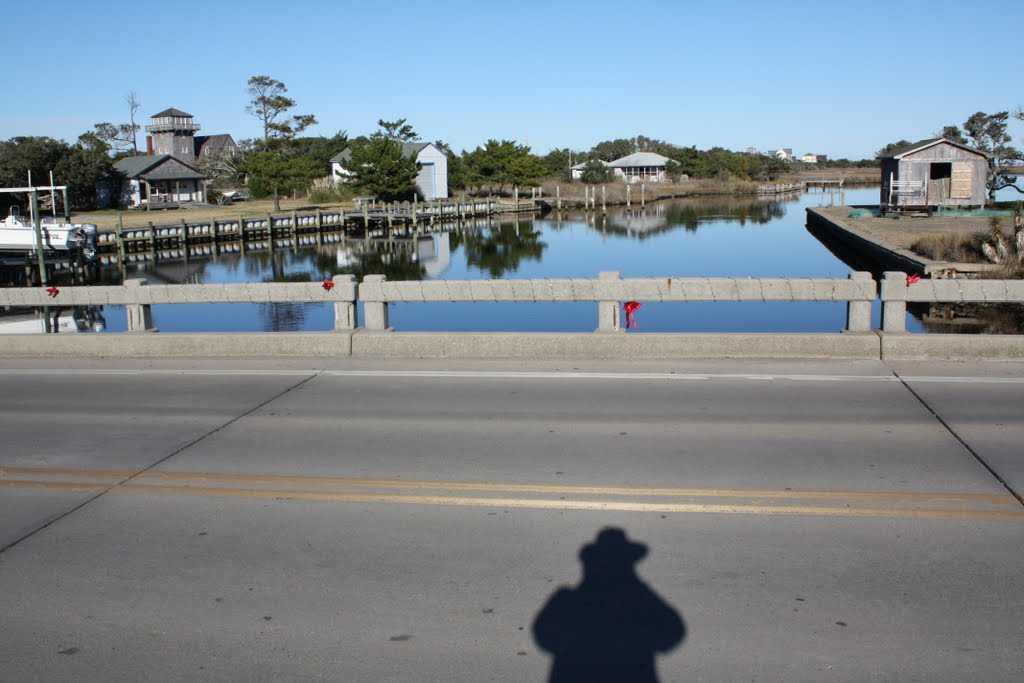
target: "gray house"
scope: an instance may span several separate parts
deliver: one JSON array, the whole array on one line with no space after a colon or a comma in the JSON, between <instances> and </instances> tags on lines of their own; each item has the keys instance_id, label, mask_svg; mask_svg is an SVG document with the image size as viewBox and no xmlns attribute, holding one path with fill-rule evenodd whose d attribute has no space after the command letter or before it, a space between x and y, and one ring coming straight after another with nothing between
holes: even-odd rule
<instances>
[{"instance_id":1,"label":"gray house","mask_svg":"<svg viewBox=\"0 0 1024 683\"><path fill-rule=\"evenodd\" d=\"M152 156L134 156L121 159L114 164L115 170L119 172L123 179L116 197L116 204L128 207L140 207L147 206L151 208L171 206L186 202L205 202L204 175L192 166L169 155L163 154Z\"/></svg>"},{"instance_id":2,"label":"gray house","mask_svg":"<svg viewBox=\"0 0 1024 683\"><path fill-rule=\"evenodd\" d=\"M953 207L984 206L986 199L986 185L988 166L988 154L982 151L944 138L936 138L915 143L896 150L891 155L880 159L881 181L880 203L881 211L926 210L937 207Z\"/></svg>"}]
</instances>

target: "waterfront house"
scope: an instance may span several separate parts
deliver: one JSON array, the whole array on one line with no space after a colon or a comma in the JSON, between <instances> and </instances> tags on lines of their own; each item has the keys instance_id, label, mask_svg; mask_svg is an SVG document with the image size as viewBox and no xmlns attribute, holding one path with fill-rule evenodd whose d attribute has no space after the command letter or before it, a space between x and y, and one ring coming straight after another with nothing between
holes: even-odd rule
<instances>
[{"instance_id":1,"label":"waterfront house","mask_svg":"<svg viewBox=\"0 0 1024 683\"><path fill-rule=\"evenodd\" d=\"M125 157L117 161L114 167L121 177L120 186L114 199L118 205L133 208L146 206L150 208L174 206L187 202L205 202L205 176L194 167L168 154Z\"/></svg>"},{"instance_id":2,"label":"waterfront house","mask_svg":"<svg viewBox=\"0 0 1024 683\"><path fill-rule=\"evenodd\" d=\"M957 207L984 206L986 199L986 183L988 167L988 155L983 151L943 138L933 138L901 147L880 160L881 174L880 204L883 211L892 211L916 209L921 210L937 207Z\"/></svg>"},{"instance_id":3,"label":"waterfront house","mask_svg":"<svg viewBox=\"0 0 1024 683\"><path fill-rule=\"evenodd\" d=\"M609 164L616 176L623 179L627 182L661 182L669 179L665 168L669 158L659 154L648 152L639 152L613 161Z\"/></svg>"},{"instance_id":4,"label":"waterfront house","mask_svg":"<svg viewBox=\"0 0 1024 683\"><path fill-rule=\"evenodd\" d=\"M229 134L221 134L200 136L195 134L202 128L199 124L195 123L193 115L174 108L170 108L151 117L152 124L146 126L147 136L147 155L170 155L187 164L193 164L204 158L219 155L234 156L238 151L238 146Z\"/></svg>"},{"instance_id":5,"label":"waterfront house","mask_svg":"<svg viewBox=\"0 0 1024 683\"><path fill-rule=\"evenodd\" d=\"M612 170L614 177L629 183L638 182L662 182L668 180L666 169L669 158L659 154L648 152L639 152L608 162L601 160L595 160L600 164ZM592 161L588 161L571 167L571 179L580 180L586 167Z\"/></svg>"},{"instance_id":6,"label":"waterfront house","mask_svg":"<svg viewBox=\"0 0 1024 683\"><path fill-rule=\"evenodd\" d=\"M415 157L419 168L416 180L417 187L422 197L427 200L445 199L449 197L448 189L447 156L444 152L431 143L415 142L402 143L404 157ZM341 164L351 158L351 151L347 149L340 154L330 160L333 177L336 183L343 181L345 177L351 175Z\"/></svg>"},{"instance_id":7,"label":"waterfront house","mask_svg":"<svg viewBox=\"0 0 1024 683\"><path fill-rule=\"evenodd\" d=\"M201 136L195 134L202 128L189 113L170 107L151 117L151 124L146 126L146 154L121 159L113 166L121 177L120 182L98 188L99 206L108 206L113 203L129 208L174 206L187 202L206 202L205 176L196 166L200 161L218 156L234 156L238 151L238 146L229 134Z\"/></svg>"}]
</instances>

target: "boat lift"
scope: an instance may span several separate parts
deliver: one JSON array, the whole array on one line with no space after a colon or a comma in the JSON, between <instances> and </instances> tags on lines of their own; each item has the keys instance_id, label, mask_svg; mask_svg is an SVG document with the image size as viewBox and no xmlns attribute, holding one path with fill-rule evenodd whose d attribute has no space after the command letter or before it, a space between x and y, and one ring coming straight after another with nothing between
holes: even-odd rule
<instances>
[{"instance_id":1,"label":"boat lift","mask_svg":"<svg viewBox=\"0 0 1024 683\"><path fill-rule=\"evenodd\" d=\"M30 218L34 227L39 270L40 284L45 287L48 283L47 270L45 263L42 234L42 219L39 208L39 193L49 191L53 199L53 210L56 211L56 191L61 190L63 197L64 214L66 223L71 223L68 189L66 185L59 186L53 185L51 172L51 184L47 186L31 186L31 172L29 178L29 187L6 187L0 188L0 193L28 193L30 197Z\"/></svg>"}]
</instances>

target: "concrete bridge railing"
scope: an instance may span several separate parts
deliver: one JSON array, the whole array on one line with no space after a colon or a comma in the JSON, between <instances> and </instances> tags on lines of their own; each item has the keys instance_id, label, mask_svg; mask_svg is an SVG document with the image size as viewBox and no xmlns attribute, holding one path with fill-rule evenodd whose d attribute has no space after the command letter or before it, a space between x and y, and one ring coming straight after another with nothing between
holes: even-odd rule
<instances>
[{"instance_id":1,"label":"concrete bridge railing","mask_svg":"<svg viewBox=\"0 0 1024 683\"><path fill-rule=\"evenodd\" d=\"M882 331L889 333L906 332L906 306L907 302L924 303L1024 303L1024 280L1011 280L923 279L910 283L906 273L895 271L887 271L881 283L882 317Z\"/></svg>"},{"instance_id":2,"label":"concrete bridge railing","mask_svg":"<svg viewBox=\"0 0 1024 683\"><path fill-rule=\"evenodd\" d=\"M185 285L149 285L139 279L117 286L0 289L0 306L42 307L47 306L125 305L129 332L154 331L151 306L168 304L314 302L334 305L334 331L325 333L255 333L119 335L0 336L0 355L33 355L40 348L91 355L159 355L170 349L172 354L243 355L250 349L258 355L348 355L368 357L529 357L540 356L633 357L825 357L883 359L966 358L1024 359L1024 335L907 335L905 320L907 302L948 302L1024 303L1024 280L919 280L899 271L886 273L880 289L869 273L855 271L847 278L621 278L617 272L606 272L595 278L446 281L387 281L383 275L368 275L360 283L351 275L337 275L330 282ZM610 334L624 330L623 302L791 301L846 302L847 326L835 333L717 334L680 333ZM597 333L394 333L388 322L390 304L418 302L594 302L598 312ZM882 329L872 330L872 304L880 298L883 310ZM357 320L360 302L365 321Z\"/></svg>"},{"instance_id":3,"label":"concrete bridge railing","mask_svg":"<svg viewBox=\"0 0 1024 683\"><path fill-rule=\"evenodd\" d=\"M844 302L848 304L847 331L868 333L871 329L871 304L876 298L876 284L869 272L851 272L849 279L773 278L646 278L622 279L617 272L602 272L597 279L527 279L444 281L409 281L389 282L381 275L367 275L359 286L358 297L364 303L365 329L381 331L389 329L388 303L439 302L594 302L598 304L598 332L622 331L622 302L815 301Z\"/></svg>"},{"instance_id":4,"label":"concrete bridge railing","mask_svg":"<svg viewBox=\"0 0 1024 683\"><path fill-rule=\"evenodd\" d=\"M598 332L622 331L622 302L807 301L848 303L847 332L871 332L871 304L876 298L876 283L868 272L852 272L848 279L778 278L650 278L622 279L617 272L604 272L596 279L521 279L487 280L387 281L383 275L367 275L358 285L352 275L337 275L328 283L261 283L169 285L148 285L144 279L129 280L122 286L61 287L53 291L41 288L13 288L0 290L0 306L44 306L125 305L128 310L128 331L133 332L152 330L152 305L220 303L330 302L335 304L335 330L355 330L358 326L356 303L363 302L366 331L389 331L388 305L393 303L468 302L594 302L598 304Z\"/></svg>"}]
</instances>

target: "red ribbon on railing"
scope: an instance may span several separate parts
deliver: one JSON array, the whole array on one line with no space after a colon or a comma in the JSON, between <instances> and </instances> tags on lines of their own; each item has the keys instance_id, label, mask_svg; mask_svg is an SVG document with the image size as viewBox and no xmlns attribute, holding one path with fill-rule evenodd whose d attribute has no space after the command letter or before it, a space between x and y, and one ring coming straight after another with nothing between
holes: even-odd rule
<instances>
[{"instance_id":1,"label":"red ribbon on railing","mask_svg":"<svg viewBox=\"0 0 1024 683\"><path fill-rule=\"evenodd\" d=\"M634 315L637 309L641 307L641 303L634 301L629 301L624 304L623 307L626 317L626 321L625 326L627 329L631 327L634 328L638 328L638 325L635 320Z\"/></svg>"},{"instance_id":2,"label":"red ribbon on railing","mask_svg":"<svg viewBox=\"0 0 1024 683\"><path fill-rule=\"evenodd\" d=\"M920 274L912 274L907 276L906 283L908 287L912 284L920 282L921 278Z\"/></svg>"},{"instance_id":3,"label":"red ribbon on railing","mask_svg":"<svg viewBox=\"0 0 1024 683\"><path fill-rule=\"evenodd\" d=\"M51 298L55 298L59 294L59 290L56 286L52 286L46 289L48 294Z\"/></svg>"},{"instance_id":4,"label":"red ribbon on railing","mask_svg":"<svg viewBox=\"0 0 1024 683\"><path fill-rule=\"evenodd\" d=\"M323 280L322 286L324 290L329 291L335 286L334 284L331 280L325 279Z\"/></svg>"}]
</instances>

